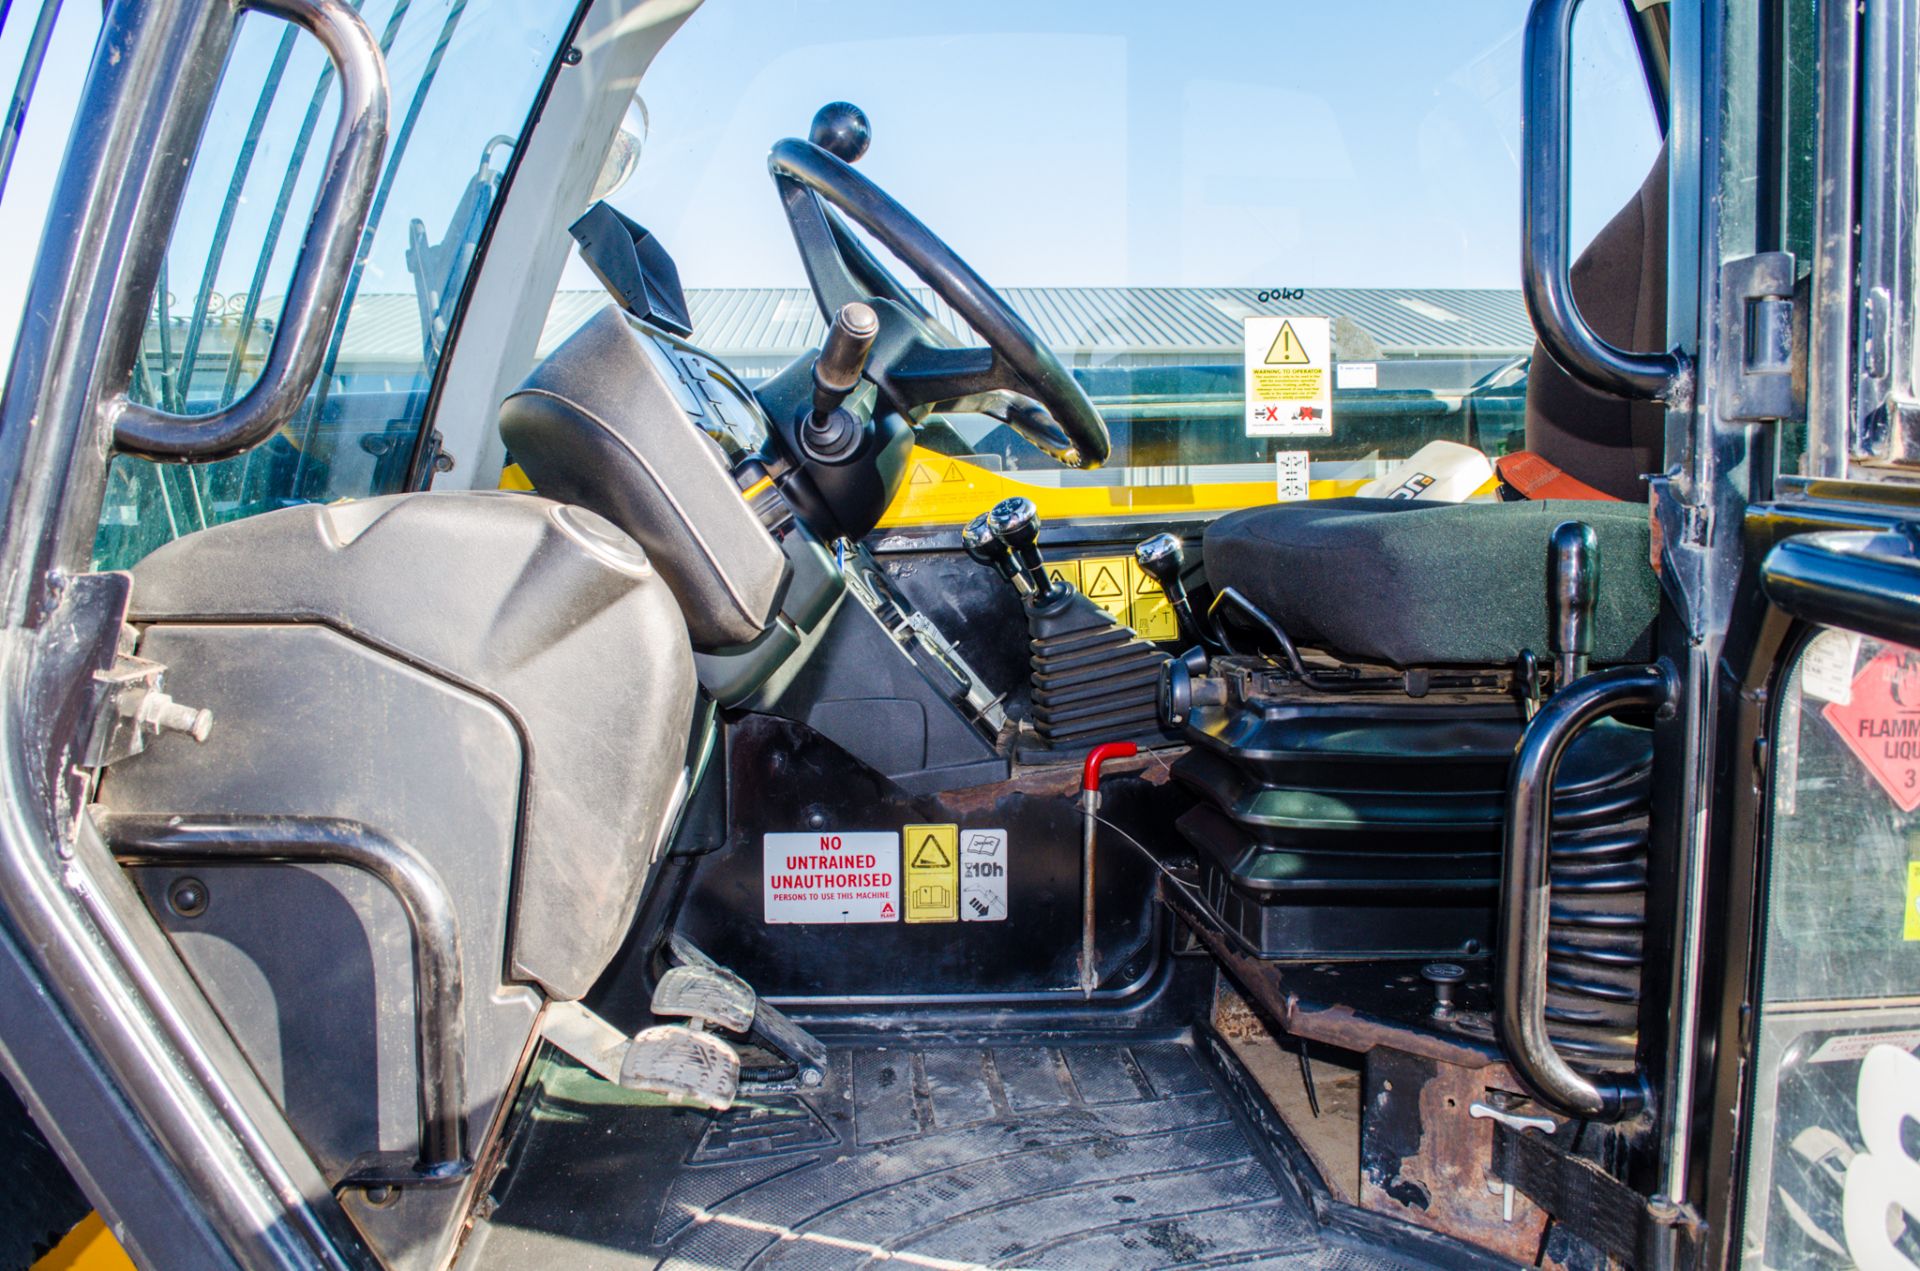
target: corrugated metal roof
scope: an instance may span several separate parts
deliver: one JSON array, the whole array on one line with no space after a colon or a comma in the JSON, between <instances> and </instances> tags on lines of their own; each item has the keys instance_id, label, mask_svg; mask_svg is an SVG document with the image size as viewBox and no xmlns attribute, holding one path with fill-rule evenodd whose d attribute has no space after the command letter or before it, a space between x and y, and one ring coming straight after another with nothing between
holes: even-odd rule
<instances>
[{"instance_id":1,"label":"corrugated metal roof","mask_svg":"<svg viewBox=\"0 0 1920 1271\"><path fill-rule=\"evenodd\" d=\"M1069 287L1005 289L1002 294L1050 347L1071 365L1096 365L1135 358L1240 361L1243 318L1260 314L1319 314L1352 323L1388 358L1456 354L1499 356L1524 354L1533 346L1534 334L1519 290L1313 288L1299 300L1263 300L1255 288ZM804 288L690 289L695 342L747 375L761 374L820 344L826 330L810 291ZM356 299L340 354L340 371L412 368L423 360L419 315L412 293L362 294ZM539 345L542 357L609 301L603 290L561 290L553 302ZM230 318L211 325L201 346L224 361L233 332ZM950 308L922 288L915 293L940 319L964 337L972 338ZM1341 324L1336 326L1336 353L1342 357L1367 356L1352 346L1366 344ZM268 330L255 328L249 353L262 357L269 342Z\"/></svg>"},{"instance_id":2,"label":"corrugated metal roof","mask_svg":"<svg viewBox=\"0 0 1920 1271\"><path fill-rule=\"evenodd\" d=\"M1300 300L1263 301L1257 288L1076 287L1072 288L1008 288L1001 293L1052 349L1076 364L1145 355L1216 356L1238 362L1241 352L1243 318L1261 314L1319 314L1352 322L1388 357L1467 353L1482 355L1522 354L1531 348L1535 335L1518 289L1313 289ZM826 330L810 292L801 287L689 290L696 343L723 359L789 358L818 345ZM605 302L598 292L560 292L542 338L543 351L565 338ZM954 330L965 330L950 308L922 289L914 293Z\"/></svg>"}]
</instances>

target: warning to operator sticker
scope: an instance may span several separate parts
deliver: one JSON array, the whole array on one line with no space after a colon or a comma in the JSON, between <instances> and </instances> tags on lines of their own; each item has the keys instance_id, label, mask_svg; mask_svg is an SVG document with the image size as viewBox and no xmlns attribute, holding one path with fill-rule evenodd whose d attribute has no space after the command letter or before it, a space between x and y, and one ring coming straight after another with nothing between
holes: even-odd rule
<instances>
[{"instance_id":1,"label":"warning to operator sticker","mask_svg":"<svg viewBox=\"0 0 1920 1271\"><path fill-rule=\"evenodd\" d=\"M899 921L900 837L890 832L850 832L830 834L804 833L768 833L763 838L764 921L769 924L796 923L867 923Z\"/></svg>"},{"instance_id":2,"label":"warning to operator sticker","mask_svg":"<svg viewBox=\"0 0 1920 1271\"><path fill-rule=\"evenodd\" d=\"M1870 659L1852 679L1848 702L1830 702L1820 712L1904 813L1920 808L1920 652L1889 648Z\"/></svg>"},{"instance_id":3,"label":"warning to operator sticker","mask_svg":"<svg viewBox=\"0 0 1920 1271\"><path fill-rule=\"evenodd\" d=\"M1247 436L1330 436L1332 431L1331 320L1324 316L1286 316L1260 315L1244 319Z\"/></svg>"},{"instance_id":4,"label":"warning to operator sticker","mask_svg":"<svg viewBox=\"0 0 1920 1271\"><path fill-rule=\"evenodd\" d=\"M1008 912L1008 835L1003 829L966 829L961 832L960 871L960 915L963 922L1004 921Z\"/></svg>"},{"instance_id":5,"label":"warning to operator sticker","mask_svg":"<svg viewBox=\"0 0 1920 1271\"><path fill-rule=\"evenodd\" d=\"M959 915L958 826L953 824L904 826L902 833L905 849L904 909L906 923L954 922Z\"/></svg>"}]
</instances>

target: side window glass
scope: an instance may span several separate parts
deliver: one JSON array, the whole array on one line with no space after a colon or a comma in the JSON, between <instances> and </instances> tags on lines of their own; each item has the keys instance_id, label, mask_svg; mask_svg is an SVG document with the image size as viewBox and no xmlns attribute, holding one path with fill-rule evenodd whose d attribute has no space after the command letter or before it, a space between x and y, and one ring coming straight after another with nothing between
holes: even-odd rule
<instances>
[{"instance_id":1,"label":"side window glass","mask_svg":"<svg viewBox=\"0 0 1920 1271\"><path fill-rule=\"evenodd\" d=\"M1772 748L1770 839L1760 934L1762 970L1756 1025L1753 1138L1745 1196L1744 1264L1771 1267L1920 1265L1920 1172L1908 1121L1920 1107L1920 863L1920 651L1826 629L1803 647L1782 684Z\"/></svg>"},{"instance_id":2,"label":"side window glass","mask_svg":"<svg viewBox=\"0 0 1920 1271\"><path fill-rule=\"evenodd\" d=\"M426 404L453 315L515 147L572 16L568 7L501 0L368 0L361 11L386 55L392 95L388 149L372 211L321 375L303 407L275 436L245 455L205 466L156 465L124 455L115 458L94 552L97 568L126 568L172 537L289 504L392 493L404 489L419 446ZM198 152L132 377L135 397L182 414L212 412L244 394L260 373L272 341L339 105L331 68L316 42L283 22L251 14L243 20Z\"/></svg>"}]
</instances>

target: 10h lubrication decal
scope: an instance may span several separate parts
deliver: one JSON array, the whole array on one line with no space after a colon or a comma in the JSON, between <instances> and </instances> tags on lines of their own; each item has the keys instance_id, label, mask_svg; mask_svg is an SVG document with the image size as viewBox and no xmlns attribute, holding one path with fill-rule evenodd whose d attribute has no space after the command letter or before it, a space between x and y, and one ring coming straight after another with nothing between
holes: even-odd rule
<instances>
[{"instance_id":1,"label":"10h lubrication decal","mask_svg":"<svg viewBox=\"0 0 1920 1271\"><path fill-rule=\"evenodd\" d=\"M1003 829L966 829L950 824L906 826L900 834L890 831L768 833L763 840L764 921L770 924L796 924L992 922L1008 917L1008 835Z\"/></svg>"}]
</instances>

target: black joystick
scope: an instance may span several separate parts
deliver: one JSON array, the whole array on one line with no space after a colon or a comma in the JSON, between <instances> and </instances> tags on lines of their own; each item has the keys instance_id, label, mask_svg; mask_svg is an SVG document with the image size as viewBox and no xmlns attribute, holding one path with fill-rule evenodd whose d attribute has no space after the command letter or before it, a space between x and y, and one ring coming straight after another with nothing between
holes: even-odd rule
<instances>
[{"instance_id":1,"label":"black joystick","mask_svg":"<svg viewBox=\"0 0 1920 1271\"><path fill-rule=\"evenodd\" d=\"M1054 599L1056 589L1049 579L1037 543L1041 520L1031 499L1017 496L1001 501L987 514L988 524L995 538L1009 550L1032 590L1033 604L1044 605Z\"/></svg>"},{"instance_id":2,"label":"black joystick","mask_svg":"<svg viewBox=\"0 0 1920 1271\"><path fill-rule=\"evenodd\" d=\"M862 430L860 421L840 407L858 385L879 327L876 312L863 302L849 302L836 315L813 369L812 411L800 431L800 444L810 458L823 462L835 462L848 456L857 446Z\"/></svg>"},{"instance_id":3,"label":"black joystick","mask_svg":"<svg viewBox=\"0 0 1920 1271\"><path fill-rule=\"evenodd\" d=\"M837 101L824 105L814 116L810 126L809 139L813 144L849 164L856 162L866 151L871 141L870 120L860 108L849 102Z\"/></svg>"},{"instance_id":4,"label":"black joystick","mask_svg":"<svg viewBox=\"0 0 1920 1271\"><path fill-rule=\"evenodd\" d=\"M973 560L992 569L1019 590L1025 591L1027 581L1018 571L1013 561L1011 550L993 534L987 513L982 513L964 527L961 534L963 550Z\"/></svg>"},{"instance_id":5,"label":"black joystick","mask_svg":"<svg viewBox=\"0 0 1920 1271\"><path fill-rule=\"evenodd\" d=\"M1563 687L1586 674L1593 647L1593 618L1599 570L1599 553L1596 535L1589 525L1574 520L1558 524L1550 539L1549 582L1550 608L1550 645L1556 657L1557 686Z\"/></svg>"},{"instance_id":6,"label":"black joystick","mask_svg":"<svg viewBox=\"0 0 1920 1271\"><path fill-rule=\"evenodd\" d=\"M1177 535L1162 532L1144 540L1135 547L1135 558L1141 569L1158 584L1173 609L1182 635L1187 639L1203 645L1212 645L1211 632L1201 623L1192 607L1182 577L1186 562L1182 540Z\"/></svg>"}]
</instances>

